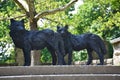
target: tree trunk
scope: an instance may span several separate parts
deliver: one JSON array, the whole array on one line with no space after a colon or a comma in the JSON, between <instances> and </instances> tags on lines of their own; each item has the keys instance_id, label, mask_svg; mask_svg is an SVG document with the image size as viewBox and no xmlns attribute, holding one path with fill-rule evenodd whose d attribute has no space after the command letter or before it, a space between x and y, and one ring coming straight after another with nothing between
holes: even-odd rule
<instances>
[{"instance_id":1,"label":"tree trunk","mask_svg":"<svg viewBox=\"0 0 120 80\"><path fill-rule=\"evenodd\" d=\"M40 65L41 64L40 59L41 54L40 56L40 50L34 50L32 51L31 52L31 66ZM30 24L30 30L37 30L37 20L32 19L34 20L29 19L30 21L29 20Z\"/></svg>"},{"instance_id":2,"label":"tree trunk","mask_svg":"<svg viewBox=\"0 0 120 80\"><path fill-rule=\"evenodd\" d=\"M41 64L40 59L41 54L40 56L40 50L34 50L32 51L31 52L31 66L40 65Z\"/></svg>"}]
</instances>

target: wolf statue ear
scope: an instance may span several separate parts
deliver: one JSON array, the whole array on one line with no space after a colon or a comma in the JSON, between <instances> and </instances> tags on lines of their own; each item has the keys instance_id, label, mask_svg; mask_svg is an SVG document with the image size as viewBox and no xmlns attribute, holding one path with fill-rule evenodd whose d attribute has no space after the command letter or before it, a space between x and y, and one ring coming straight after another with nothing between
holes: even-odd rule
<instances>
[{"instance_id":1,"label":"wolf statue ear","mask_svg":"<svg viewBox=\"0 0 120 80\"><path fill-rule=\"evenodd\" d=\"M10 19L10 21L12 24L15 20L14 19Z\"/></svg>"},{"instance_id":2,"label":"wolf statue ear","mask_svg":"<svg viewBox=\"0 0 120 80\"><path fill-rule=\"evenodd\" d=\"M23 19L20 21L24 23L24 19Z\"/></svg>"},{"instance_id":3,"label":"wolf statue ear","mask_svg":"<svg viewBox=\"0 0 120 80\"><path fill-rule=\"evenodd\" d=\"M68 25L65 25L65 28L68 29Z\"/></svg>"},{"instance_id":4,"label":"wolf statue ear","mask_svg":"<svg viewBox=\"0 0 120 80\"><path fill-rule=\"evenodd\" d=\"M60 29L60 26L57 25L57 30Z\"/></svg>"}]
</instances>

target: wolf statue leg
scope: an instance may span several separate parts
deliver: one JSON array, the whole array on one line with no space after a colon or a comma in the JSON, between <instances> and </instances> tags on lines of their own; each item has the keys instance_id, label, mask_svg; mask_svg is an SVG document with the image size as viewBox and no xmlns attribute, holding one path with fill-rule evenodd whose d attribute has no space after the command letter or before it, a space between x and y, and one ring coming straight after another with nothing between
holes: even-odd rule
<instances>
[{"instance_id":1,"label":"wolf statue leg","mask_svg":"<svg viewBox=\"0 0 120 80\"><path fill-rule=\"evenodd\" d=\"M97 46L94 46L93 50L94 48L94 50L97 54L100 60L100 64L97 65L103 65L104 63L104 56L99 46L95 45Z\"/></svg>"},{"instance_id":2,"label":"wolf statue leg","mask_svg":"<svg viewBox=\"0 0 120 80\"><path fill-rule=\"evenodd\" d=\"M68 54L68 65L71 65L72 61L72 49L69 49Z\"/></svg>"},{"instance_id":3,"label":"wolf statue leg","mask_svg":"<svg viewBox=\"0 0 120 80\"><path fill-rule=\"evenodd\" d=\"M88 58L87 65L91 64L93 59L92 55L92 51L94 50L90 49L87 49L88 54Z\"/></svg>"},{"instance_id":4,"label":"wolf statue leg","mask_svg":"<svg viewBox=\"0 0 120 80\"><path fill-rule=\"evenodd\" d=\"M30 66L31 64L31 48L30 50L31 46L30 47L29 43L25 42L24 49L23 47L24 59L24 66Z\"/></svg>"},{"instance_id":5,"label":"wolf statue leg","mask_svg":"<svg viewBox=\"0 0 120 80\"><path fill-rule=\"evenodd\" d=\"M57 57L55 51L52 47L48 47L46 48L50 51L52 58L52 65L56 65L57 61Z\"/></svg>"},{"instance_id":6,"label":"wolf statue leg","mask_svg":"<svg viewBox=\"0 0 120 80\"><path fill-rule=\"evenodd\" d=\"M104 65L104 56L101 52L97 52L100 60L100 63L97 65Z\"/></svg>"},{"instance_id":7,"label":"wolf statue leg","mask_svg":"<svg viewBox=\"0 0 120 80\"><path fill-rule=\"evenodd\" d=\"M63 65L64 57L61 53L60 49L59 48L59 44L57 44L56 48L55 46L55 51L57 55L58 63L56 64L60 65Z\"/></svg>"},{"instance_id":8,"label":"wolf statue leg","mask_svg":"<svg viewBox=\"0 0 120 80\"><path fill-rule=\"evenodd\" d=\"M23 49L24 57L24 66L30 66L31 62L30 52L31 51L27 49Z\"/></svg>"}]
</instances>

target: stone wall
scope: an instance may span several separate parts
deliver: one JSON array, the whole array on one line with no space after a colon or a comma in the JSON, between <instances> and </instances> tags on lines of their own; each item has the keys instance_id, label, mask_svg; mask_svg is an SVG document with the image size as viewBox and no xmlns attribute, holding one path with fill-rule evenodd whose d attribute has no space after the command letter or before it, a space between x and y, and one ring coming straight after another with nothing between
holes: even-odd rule
<instances>
[{"instance_id":1,"label":"stone wall","mask_svg":"<svg viewBox=\"0 0 120 80\"><path fill-rule=\"evenodd\" d=\"M119 50L115 50L117 51L114 51L113 58L113 65L115 65L120 66L120 51Z\"/></svg>"},{"instance_id":2,"label":"stone wall","mask_svg":"<svg viewBox=\"0 0 120 80\"><path fill-rule=\"evenodd\" d=\"M113 65L115 65L120 66L120 37L117 38L112 40L111 39L111 43L113 46L114 51L113 56Z\"/></svg>"},{"instance_id":3,"label":"stone wall","mask_svg":"<svg viewBox=\"0 0 120 80\"><path fill-rule=\"evenodd\" d=\"M16 59L16 64L19 66L23 66L24 64L24 58L23 51L21 49L17 48L15 50L16 54L15 61ZM40 65L41 64L40 59L40 53L39 52L41 51L37 50L36 49L36 54L32 53L34 51L31 51L31 66L38 65Z\"/></svg>"},{"instance_id":4,"label":"stone wall","mask_svg":"<svg viewBox=\"0 0 120 80\"><path fill-rule=\"evenodd\" d=\"M113 59L111 58L107 59L104 59L104 65L113 65ZM86 65L86 62L88 61L77 61L73 62L73 65ZM91 65L95 65L99 64L99 59L95 59L97 60L93 60Z\"/></svg>"}]
</instances>

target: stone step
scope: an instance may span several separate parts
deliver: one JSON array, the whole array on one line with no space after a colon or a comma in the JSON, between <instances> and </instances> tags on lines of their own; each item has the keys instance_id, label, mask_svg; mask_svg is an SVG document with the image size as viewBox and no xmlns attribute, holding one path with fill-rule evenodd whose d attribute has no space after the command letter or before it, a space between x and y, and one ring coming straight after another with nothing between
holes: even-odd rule
<instances>
[{"instance_id":1,"label":"stone step","mask_svg":"<svg viewBox=\"0 0 120 80\"><path fill-rule=\"evenodd\" d=\"M47 66L32 66L34 67L30 66L14 66L4 67L0 67L0 76L10 76L25 75L52 75L57 74L55 75L60 74L120 74L120 66L110 66L102 65L104 66L97 65L99 66L95 65L88 65L90 66L86 65L64 65L60 66L60 65L55 66L49 65L45 65Z\"/></svg>"},{"instance_id":2,"label":"stone step","mask_svg":"<svg viewBox=\"0 0 120 80\"><path fill-rule=\"evenodd\" d=\"M55 74L53 75L25 75L11 76L0 76L0 80L120 80L120 74L57 74L59 75Z\"/></svg>"}]
</instances>

